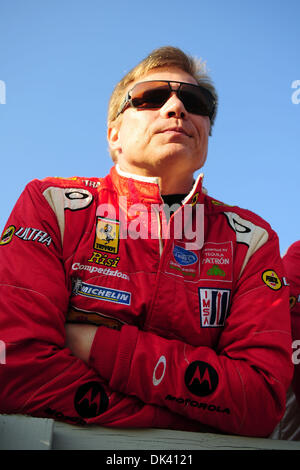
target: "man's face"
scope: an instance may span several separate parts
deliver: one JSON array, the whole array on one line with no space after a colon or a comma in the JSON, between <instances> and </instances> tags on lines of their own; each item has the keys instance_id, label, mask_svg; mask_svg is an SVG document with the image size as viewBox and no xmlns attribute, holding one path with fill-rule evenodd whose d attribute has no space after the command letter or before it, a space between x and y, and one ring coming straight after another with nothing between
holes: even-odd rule
<instances>
[{"instance_id":1,"label":"man's face","mask_svg":"<svg viewBox=\"0 0 300 470\"><path fill-rule=\"evenodd\" d=\"M205 163L207 152L210 123L209 117L188 113L183 103L174 92L160 109L137 109L130 107L123 112L117 122L108 129L108 139L111 147L118 152L118 162L122 170L141 175L150 176L164 176L178 173L190 176ZM197 84L194 78L182 70L175 68L160 68L151 72L137 81L160 80L178 81ZM131 89L136 82L130 84L129 89Z\"/></svg>"}]
</instances>

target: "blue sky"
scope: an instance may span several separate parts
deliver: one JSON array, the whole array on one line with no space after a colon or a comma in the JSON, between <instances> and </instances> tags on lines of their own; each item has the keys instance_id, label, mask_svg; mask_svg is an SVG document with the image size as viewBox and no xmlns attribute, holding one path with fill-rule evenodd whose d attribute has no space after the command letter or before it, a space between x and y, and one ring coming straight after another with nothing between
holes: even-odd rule
<instances>
[{"instance_id":1,"label":"blue sky","mask_svg":"<svg viewBox=\"0 0 300 470\"><path fill-rule=\"evenodd\" d=\"M208 159L203 170L205 177L204 183L210 195L229 204L235 204L254 211L267 220L279 235L281 252L285 251L292 242L300 238L299 196L300 156L300 29L299 25L300 5L299 0L226 0L153 1L51 0L0 0L0 146L1 168L0 205L0 233L22 189L31 179L49 176L105 176L112 165L107 149L106 136L106 121L107 105L112 89L122 76L153 49L163 45L174 45L189 53L205 60L218 91L220 103L217 119L209 145Z\"/></svg>"}]
</instances>

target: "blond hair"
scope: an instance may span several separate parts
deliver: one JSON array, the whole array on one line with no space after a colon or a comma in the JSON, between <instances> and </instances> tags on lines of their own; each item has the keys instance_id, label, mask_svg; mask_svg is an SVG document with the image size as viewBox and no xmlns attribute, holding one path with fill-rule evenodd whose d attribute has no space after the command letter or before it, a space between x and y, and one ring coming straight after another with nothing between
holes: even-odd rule
<instances>
[{"instance_id":1,"label":"blond hair","mask_svg":"<svg viewBox=\"0 0 300 470\"><path fill-rule=\"evenodd\" d=\"M165 67L170 67L177 68L187 73L193 77L199 85L207 88L213 95L215 99L215 111L210 121L212 129L216 115L218 102L218 98L216 90L212 81L208 75L206 69L206 63L185 53L181 49L171 46L165 46L154 50L123 77L115 87L111 96L108 107L108 116L107 121L109 126L117 118L120 107L125 97L128 88L130 84L140 79L154 69ZM112 156L114 160L113 152L111 151Z\"/></svg>"}]
</instances>

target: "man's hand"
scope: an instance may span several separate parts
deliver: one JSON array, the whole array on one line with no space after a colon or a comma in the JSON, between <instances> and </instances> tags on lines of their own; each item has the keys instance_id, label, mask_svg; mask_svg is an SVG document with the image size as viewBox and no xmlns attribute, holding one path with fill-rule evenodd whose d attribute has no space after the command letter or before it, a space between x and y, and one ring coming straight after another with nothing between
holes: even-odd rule
<instances>
[{"instance_id":1,"label":"man's hand","mask_svg":"<svg viewBox=\"0 0 300 470\"><path fill-rule=\"evenodd\" d=\"M72 352L76 356L82 360L86 363L88 363L91 348L95 335L97 331L98 327L93 325L87 324L78 324L66 323L65 327L66 331L66 345Z\"/></svg>"}]
</instances>

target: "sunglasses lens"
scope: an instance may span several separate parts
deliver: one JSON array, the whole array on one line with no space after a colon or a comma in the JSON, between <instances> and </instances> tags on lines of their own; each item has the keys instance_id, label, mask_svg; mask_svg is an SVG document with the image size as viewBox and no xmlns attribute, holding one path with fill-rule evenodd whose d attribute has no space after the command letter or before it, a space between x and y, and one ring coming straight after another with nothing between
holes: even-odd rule
<instances>
[{"instance_id":1,"label":"sunglasses lens","mask_svg":"<svg viewBox=\"0 0 300 470\"><path fill-rule=\"evenodd\" d=\"M186 85L182 85L180 92L180 97L187 111L194 114L212 116L214 109L214 99L210 92L206 89L201 87L197 87Z\"/></svg>"},{"instance_id":2,"label":"sunglasses lens","mask_svg":"<svg viewBox=\"0 0 300 470\"><path fill-rule=\"evenodd\" d=\"M157 82L153 83L148 82L144 82L136 85L131 92L131 99L132 105L136 108L148 109L159 108L166 102L170 95L171 91L167 83L161 83L161 84Z\"/></svg>"}]
</instances>

